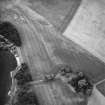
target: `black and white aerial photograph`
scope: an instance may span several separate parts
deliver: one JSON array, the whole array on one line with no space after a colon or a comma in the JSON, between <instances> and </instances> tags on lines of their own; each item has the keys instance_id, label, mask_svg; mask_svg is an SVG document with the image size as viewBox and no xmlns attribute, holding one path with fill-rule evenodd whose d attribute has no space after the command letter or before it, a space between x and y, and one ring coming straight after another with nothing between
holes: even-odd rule
<instances>
[{"instance_id":1,"label":"black and white aerial photograph","mask_svg":"<svg viewBox=\"0 0 105 105\"><path fill-rule=\"evenodd\" d=\"M105 0L0 0L0 105L105 105Z\"/></svg>"}]
</instances>

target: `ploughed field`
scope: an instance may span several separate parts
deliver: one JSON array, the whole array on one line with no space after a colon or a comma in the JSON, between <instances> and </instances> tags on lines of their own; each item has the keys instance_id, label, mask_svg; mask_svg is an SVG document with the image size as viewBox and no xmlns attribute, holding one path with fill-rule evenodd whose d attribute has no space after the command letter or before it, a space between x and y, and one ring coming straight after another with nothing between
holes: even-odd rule
<instances>
[{"instance_id":1,"label":"ploughed field","mask_svg":"<svg viewBox=\"0 0 105 105\"><path fill-rule=\"evenodd\" d=\"M83 0L28 0L28 3L26 3L32 10L36 11L41 15L45 17L51 24L53 24L54 27L61 32L65 32L64 31L69 23L70 23L75 14L79 7L82 1Z\"/></svg>"}]
</instances>

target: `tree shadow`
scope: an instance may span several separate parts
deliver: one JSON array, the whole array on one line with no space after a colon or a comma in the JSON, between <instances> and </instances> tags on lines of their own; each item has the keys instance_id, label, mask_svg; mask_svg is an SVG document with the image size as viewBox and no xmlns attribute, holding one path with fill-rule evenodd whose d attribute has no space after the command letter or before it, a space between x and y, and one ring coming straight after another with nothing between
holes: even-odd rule
<instances>
[{"instance_id":1,"label":"tree shadow","mask_svg":"<svg viewBox=\"0 0 105 105\"><path fill-rule=\"evenodd\" d=\"M14 56L15 55L11 55L13 54L8 51L0 50L0 103L1 105L5 105L7 100L8 100L9 96L8 98L8 92L10 89L11 85L11 81L10 72L14 70L16 68L17 64L16 60Z\"/></svg>"}]
</instances>

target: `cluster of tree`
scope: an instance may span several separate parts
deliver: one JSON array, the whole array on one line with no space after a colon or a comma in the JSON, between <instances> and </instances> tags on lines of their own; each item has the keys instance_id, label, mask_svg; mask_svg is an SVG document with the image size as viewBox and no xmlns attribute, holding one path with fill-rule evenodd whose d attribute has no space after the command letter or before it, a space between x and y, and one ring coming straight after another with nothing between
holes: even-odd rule
<instances>
[{"instance_id":1,"label":"cluster of tree","mask_svg":"<svg viewBox=\"0 0 105 105\"><path fill-rule=\"evenodd\" d=\"M19 32L15 26L16 25L14 25L11 23L7 21L2 22L1 20L0 25L0 35L2 35L3 36L11 42L15 44L13 45L19 46L19 48L22 44Z\"/></svg>"},{"instance_id":2,"label":"cluster of tree","mask_svg":"<svg viewBox=\"0 0 105 105\"><path fill-rule=\"evenodd\" d=\"M18 88L16 92L16 100L18 100L14 103L12 104L15 105L39 105L38 100L38 99L35 93L32 89L32 86L29 84L28 83L32 81L32 77L30 73L29 74L29 69L27 65L25 64L27 63L23 63L21 66L20 70L18 71L14 77L17 81L17 84Z\"/></svg>"},{"instance_id":3,"label":"cluster of tree","mask_svg":"<svg viewBox=\"0 0 105 105\"><path fill-rule=\"evenodd\" d=\"M72 78L72 80L68 82L74 87L74 88L77 93L81 93L86 96L90 96L92 94L93 86L92 82L91 82L87 76L82 73L84 72L78 72L77 74L76 72L76 77Z\"/></svg>"},{"instance_id":4,"label":"cluster of tree","mask_svg":"<svg viewBox=\"0 0 105 105\"><path fill-rule=\"evenodd\" d=\"M19 71L18 71L14 77L17 81L18 88L19 87L24 86L26 84L32 81L32 77L29 70L28 65L27 67L26 63L23 63L22 65L21 63L21 67Z\"/></svg>"},{"instance_id":5,"label":"cluster of tree","mask_svg":"<svg viewBox=\"0 0 105 105\"><path fill-rule=\"evenodd\" d=\"M66 65L60 65L59 67L59 71L60 75L66 78L68 78L68 85L69 83L72 87L73 85L73 87L77 93L81 93L86 96L90 96L92 93L93 88L93 84L89 78L82 72L74 72L70 66L65 64Z\"/></svg>"},{"instance_id":6,"label":"cluster of tree","mask_svg":"<svg viewBox=\"0 0 105 105\"><path fill-rule=\"evenodd\" d=\"M12 104L15 105L39 105L38 99L34 91L30 89L32 88L31 87L27 85L25 85L25 86L20 88L16 93L16 102Z\"/></svg>"}]
</instances>

